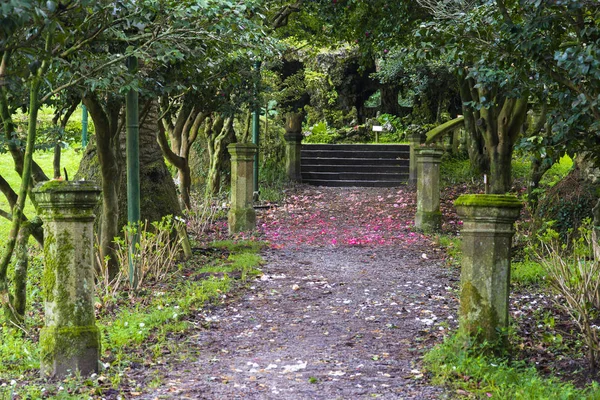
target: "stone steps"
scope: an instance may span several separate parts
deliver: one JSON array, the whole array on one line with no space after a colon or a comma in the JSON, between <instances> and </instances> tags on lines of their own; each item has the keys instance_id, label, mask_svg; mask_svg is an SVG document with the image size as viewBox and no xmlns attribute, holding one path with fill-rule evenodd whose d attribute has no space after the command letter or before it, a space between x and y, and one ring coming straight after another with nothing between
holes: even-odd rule
<instances>
[{"instance_id":1,"label":"stone steps","mask_svg":"<svg viewBox=\"0 0 600 400\"><path fill-rule=\"evenodd\" d=\"M377 144L346 144L334 145L328 144L322 145L308 144L302 145L301 158L301 165L302 181L308 184L321 186L344 187L356 186L361 187L393 187L405 184L408 180L409 168L409 146L394 144L389 145Z\"/></svg>"}]
</instances>

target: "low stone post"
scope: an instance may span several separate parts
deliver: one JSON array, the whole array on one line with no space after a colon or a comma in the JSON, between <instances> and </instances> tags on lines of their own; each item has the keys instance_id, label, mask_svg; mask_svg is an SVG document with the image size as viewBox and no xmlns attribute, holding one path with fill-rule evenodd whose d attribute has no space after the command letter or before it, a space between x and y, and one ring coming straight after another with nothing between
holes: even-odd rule
<instances>
[{"instance_id":1,"label":"low stone post","mask_svg":"<svg viewBox=\"0 0 600 400\"><path fill-rule=\"evenodd\" d=\"M462 195L454 202L459 216L463 221L462 236L462 261L459 318L460 330L479 341L485 340L496 344L498 339L506 339L497 333L508 327L509 284L510 278L511 243L514 232L513 225L519 216L522 204L515 196L503 195Z\"/></svg>"},{"instance_id":2,"label":"low stone post","mask_svg":"<svg viewBox=\"0 0 600 400\"><path fill-rule=\"evenodd\" d=\"M421 144L422 140L422 136L419 132L415 132L410 134L408 138L409 142L409 175L408 184L413 185L417 183L417 167L416 152L419 148Z\"/></svg>"},{"instance_id":3,"label":"low stone post","mask_svg":"<svg viewBox=\"0 0 600 400\"><path fill-rule=\"evenodd\" d=\"M231 234L252 229L254 229L256 224L256 215L253 206L253 167L254 157L257 151L257 145L250 143L234 143L227 146L231 157L231 189L230 210L228 214L229 232Z\"/></svg>"},{"instance_id":4,"label":"low stone post","mask_svg":"<svg viewBox=\"0 0 600 400\"><path fill-rule=\"evenodd\" d=\"M93 210L99 201L100 189L91 182L77 181L53 181L40 183L33 191L39 214L43 222L44 234L44 267L42 286L45 304L45 324L40 333L41 371L44 376L63 377L78 370L83 376L97 371L100 352L100 333L95 324L94 305L94 289L93 225L95 217Z\"/></svg>"},{"instance_id":5,"label":"low stone post","mask_svg":"<svg viewBox=\"0 0 600 400\"><path fill-rule=\"evenodd\" d=\"M294 182L302 182L301 169L301 150L302 146L301 142L303 137L302 132L302 125L303 115L300 113L290 113L286 115L285 128L286 132L284 136L286 143L285 158L286 156L286 171L289 179Z\"/></svg>"},{"instance_id":6,"label":"low stone post","mask_svg":"<svg viewBox=\"0 0 600 400\"><path fill-rule=\"evenodd\" d=\"M444 151L434 148L419 148L416 152L418 177L417 180L417 210L415 220L415 228L428 232L440 230L441 226L442 216L440 210L440 196L439 181L440 177L439 166Z\"/></svg>"}]
</instances>

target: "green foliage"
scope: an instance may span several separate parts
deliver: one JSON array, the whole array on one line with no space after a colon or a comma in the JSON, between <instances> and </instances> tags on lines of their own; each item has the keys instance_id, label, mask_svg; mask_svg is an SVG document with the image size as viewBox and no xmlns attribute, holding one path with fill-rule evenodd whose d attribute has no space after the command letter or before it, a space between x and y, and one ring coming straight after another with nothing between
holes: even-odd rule
<instances>
[{"instance_id":1,"label":"green foliage","mask_svg":"<svg viewBox=\"0 0 600 400\"><path fill-rule=\"evenodd\" d=\"M443 185L448 185L464 183L472 183L483 178L475 171L468 159L460 158L445 158L440 166L440 179Z\"/></svg>"},{"instance_id":2,"label":"green foliage","mask_svg":"<svg viewBox=\"0 0 600 400\"><path fill-rule=\"evenodd\" d=\"M20 179L14 168L10 154L0 154L0 174L15 190L19 188ZM62 150L62 167L66 168L70 178L73 177L77 171L82 153L72 148ZM34 155L35 160L47 174L51 175L53 159L53 152L45 151L37 151ZM8 236L10 225L9 221L0 216L0 249ZM32 203L28 200L26 204L25 213L29 218L35 214L35 210ZM0 196L0 210L8 210L8 203L4 196Z\"/></svg>"},{"instance_id":3,"label":"green foliage","mask_svg":"<svg viewBox=\"0 0 600 400\"><path fill-rule=\"evenodd\" d=\"M595 371L600 358L600 347L598 331L596 324L597 319L600 315L600 262L595 258L599 255L598 244L592 230L589 218L579 230L578 239L573 241L572 251L572 258L565 254L564 250L567 246L559 241L559 233L549 228L540 236L542 249L542 254L539 255L540 261L546 268L551 286L560 298L553 297L556 306L569 315L578 328L587 348L587 357L591 371Z\"/></svg>"},{"instance_id":4,"label":"green foliage","mask_svg":"<svg viewBox=\"0 0 600 400\"><path fill-rule=\"evenodd\" d=\"M483 182L483 176L476 172L469 160L461 157L445 157L440 167L440 176L441 182L445 185L468 183L474 183L478 181ZM525 182L530 172L530 165L528 160L524 158L514 158L511 164L513 178L520 181Z\"/></svg>"},{"instance_id":5,"label":"green foliage","mask_svg":"<svg viewBox=\"0 0 600 400\"><path fill-rule=\"evenodd\" d=\"M378 116L377 121L384 128L384 132L379 132L378 137L378 143L399 143L406 140L406 129L402 121L399 117L389 114L382 114Z\"/></svg>"},{"instance_id":6,"label":"green foliage","mask_svg":"<svg viewBox=\"0 0 600 400\"><path fill-rule=\"evenodd\" d=\"M542 264L542 263L531 260L527 258L523 261L513 262L511 264L511 282L516 284L525 286L539 284L545 281L547 275L546 270Z\"/></svg>"},{"instance_id":7,"label":"green foliage","mask_svg":"<svg viewBox=\"0 0 600 400\"><path fill-rule=\"evenodd\" d=\"M129 224L123 228L123 236L114 238L115 252L120 269L118 275L111 280L109 276L108 259L101 263L99 281L103 283L102 287L105 292L104 296L115 295L124 285L129 285L129 290L136 290L144 284L146 280L159 281L164 280L172 269L175 263L179 258L182 251L182 242L183 238L177 237L178 226L184 223L168 214L159 221ZM130 260L130 252L133 247L135 249L133 258ZM130 268L131 261L134 265L133 272ZM135 286L131 287L132 281Z\"/></svg>"},{"instance_id":8,"label":"green foliage","mask_svg":"<svg viewBox=\"0 0 600 400\"><path fill-rule=\"evenodd\" d=\"M579 389L572 384L553 379L542 378L534 368L525 362L518 361L510 362L505 359L488 356L489 352L483 347L471 345L471 347L465 346L465 338L456 334L446 338L442 344L436 346L425 355L424 359L427 370L433 374L433 383L438 384L443 384L470 394L476 398L523 399L595 399L600 395L600 388L595 382L585 388Z\"/></svg>"},{"instance_id":9,"label":"green foliage","mask_svg":"<svg viewBox=\"0 0 600 400\"><path fill-rule=\"evenodd\" d=\"M544 174L540 183L542 186L553 187L559 182L567 176L572 169L574 164L572 158L566 155L561 157L558 162L554 163L552 167Z\"/></svg>"},{"instance_id":10,"label":"green foliage","mask_svg":"<svg viewBox=\"0 0 600 400\"><path fill-rule=\"evenodd\" d=\"M552 222L552 228L558 232L563 242L569 244L572 237L578 233L578 228L584 219L592 216L592 209L596 204L599 185L581 178L581 171L578 169L573 169L562 179L546 190L544 194L539 201L534 216L534 225L533 229L540 231L544 229L549 222Z\"/></svg>"},{"instance_id":11,"label":"green foliage","mask_svg":"<svg viewBox=\"0 0 600 400\"><path fill-rule=\"evenodd\" d=\"M304 143L335 143L341 138L339 134L334 130L328 127L328 125L326 122L322 121L310 127L305 135Z\"/></svg>"}]
</instances>

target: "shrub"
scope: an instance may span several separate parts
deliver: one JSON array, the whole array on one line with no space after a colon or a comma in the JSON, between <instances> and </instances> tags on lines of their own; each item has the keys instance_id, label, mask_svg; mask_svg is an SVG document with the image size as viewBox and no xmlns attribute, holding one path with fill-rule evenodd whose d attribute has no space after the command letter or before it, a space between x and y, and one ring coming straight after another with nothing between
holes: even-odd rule
<instances>
[{"instance_id":1,"label":"shrub","mask_svg":"<svg viewBox=\"0 0 600 400\"><path fill-rule=\"evenodd\" d=\"M131 289L135 290L143 285L145 280L150 279L157 281L164 279L175 263L182 251L182 238L174 238L174 234L177 230L177 224L183 223L169 215L164 217L161 221L156 221L151 223L129 224L123 228L123 237L114 238L115 251L120 270L116 277L111 281L109 277L107 259L100 263L100 274L99 281L102 281L105 295L115 295L123 283L129 284ZM130 250L134 242L136 249L133 260L130 260ZM131 261L135 267L132 272L129 267ZM131 282L136 282L132 288Z\"/></svg>"},{"instance_id":2,"label":"shrub","mask_svg":"<svg viewBox=\"0 0 600 400\"><path fill-rule=\"evenodd\" d=\"M584 226L579 229L580 233L579 238L573 242L573 256L570 258L566 256L564 250L566 246L561 244L558 232L549 228L541 238L543 255L538 256L546 269L551 286L560 297L554 298L556 306L561 309L569 315L578 328L587 348L587 356L589 364L591 370L595 372L600 355L600 346L598 334L598 319L600 315L600 262L593 258L595 242L591 230ZM590 221L588 219L585 223L589 225Z\"/></svg>"}]
</instances>

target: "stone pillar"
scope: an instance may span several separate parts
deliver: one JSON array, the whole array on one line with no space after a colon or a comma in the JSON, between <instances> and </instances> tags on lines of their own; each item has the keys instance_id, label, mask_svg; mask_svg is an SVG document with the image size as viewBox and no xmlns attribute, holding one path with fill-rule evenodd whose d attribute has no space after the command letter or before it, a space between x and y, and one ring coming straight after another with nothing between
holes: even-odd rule
<instances>
[{"instance_id":1,"label":"stone pillar","mask_svg":"<svg viewBox=\"0 0 600 400\"><path fill-rule=\"evenodd\" d=\"M417 183L417 171L416 150L420 147L422 135L416 132L408 136L410 152L409 155L410 162L409 160L409 177L408 184L413 185Z\"/></svg>"},{"instance_id":2,"label":"stone pillar","mask_svg":"<svg viewBox=\"0 0 600 400\"><path fill-rule=\"evenodd\" d=\"M228 216L230 234L248 230L255 228L256 222L256 215L253 206L253 167L254 157L257 151L257 145L250 143L234 143L227 146L231 157L231 189L230 210Z\"/></svg>"},{"instance_id":3,"label":"stone pillar","mask_svg":"<svg viewBox=\"0 0 600 400\"><path fill-rule=\"evenodd\" d=\"M45 324L40 333L41 371L44 376L63 377L78 370L83 376L97 371L100 352L100 333L95 324L94 305L94 289L93 225L95 217L92 211L99 201L100 189L91 182L79 181L49 181L37 185L33 192L44 227L44 267L42 286L45 304Z\"/></svg>"},{"instance_id":4,"label":"stone pillar","mask_svg":"<svg viewBox=\"0 0 600 400\"><path fill-rule=\"evenodd\" d=\"M290 113L286 115L285 128L286 132L284 136L286 143L286 171L289 179L294 182L302 182L301 171L301 142L303 137L302 132L302 125L303 115L300 113Z\"/></svg>"},{"instance_id":5,"label":"stone pillar","mask_svg":"<svg viewBox=\"0 0 600 400\"><path fill-rule=\"evenodd\" d=\"M455 202L458 214L463 221L462 236L462 261L459 318L461 331L481 341L486 340L492 343L499 339L498 332L508 327L508 316L511 246L512 237L514 232L513 225L519 216L522 204L515 196L503 195L480 195L461 195Z\"/></svg>"},{"instance_id":6,"label":"stone pillar","mask_svg":"<svg viewBox=\"0 0 600 400\"><path fill-rule=\"evenodd\" d=\"M434 148L421 148L416 150L417 168L418 173L417 184L417 210L415 220L415 228L425 231L438 231L441 227L440 197L439 180L440 177L439 166L444 151Z\"/></svg>"}]
</instances>

